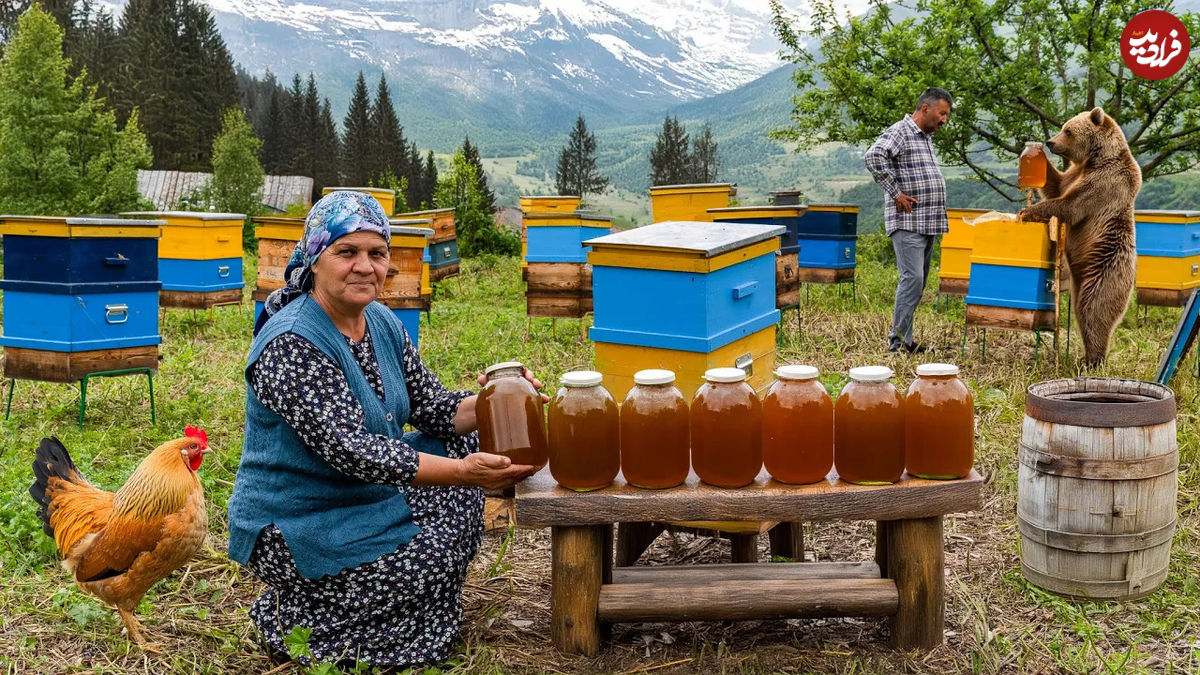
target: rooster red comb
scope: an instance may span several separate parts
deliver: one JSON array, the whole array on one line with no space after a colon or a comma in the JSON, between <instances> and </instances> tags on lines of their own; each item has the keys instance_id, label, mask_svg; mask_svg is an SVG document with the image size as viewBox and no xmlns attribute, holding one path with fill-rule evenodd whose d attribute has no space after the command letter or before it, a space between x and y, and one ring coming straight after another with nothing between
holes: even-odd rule
<instances>
[{"instance_id":1,"label":"rooster red comb","mask_svg":"<svg viewBox=\"0 0 1200 675\"><path fill-rule=\"evenodd\" d=\"M199 442L202 450L208 447L207 435L205 431L193 425L187 425L185 428L185 437L196 438Z\"/></svg>"}]
</instances>

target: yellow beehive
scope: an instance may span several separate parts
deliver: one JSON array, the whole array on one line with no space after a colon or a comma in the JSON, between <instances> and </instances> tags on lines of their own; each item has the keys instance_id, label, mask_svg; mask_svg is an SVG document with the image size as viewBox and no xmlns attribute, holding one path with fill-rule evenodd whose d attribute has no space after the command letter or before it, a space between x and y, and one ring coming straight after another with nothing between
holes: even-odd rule
<instances>
[{"instance_id":1,"label":"yellow beehive","mask_svg":"<svg viewBox=\"0 0 1200 675\"><path fill-rule=\"evenodd\" d=\"M578 210L581 202L581 197L568 195L548 195L544 196L519 196L519 207L524 212L534 212L559 211L572 212Z\"/></svg>"},{"instance_id":2,"label":"yellow beehive","mask_svg":"<svg viewBox=\"0 0 1200 675\"><path fill-rule=\"evenodd\" d=\"M1137 263L1136 284L1137 289L1189 290L1200 286L1200 255L1185 257L1139 256Z\"/></svg>"},{"instance_id":3,"label":"yellow beehive","mask_svg":"<svg viewBox=\"0 0 1200 675\"><path fill-rule=\"evenodd\" d=\"M676 373L676 385L688 401L704 382L704 372L710 368L739 366L748 361L752 364L748 382L761 396L774 380L776 349L776 326L772 325L706 353L601 342L595 342L595 369L604 374L604 386L621 402L634 384L633 377L636 372L646 369L667 369Z\"/></svg>"},{"instance_id":4,"label":"yellow beehive","mask_svg":"<svg viewBox=\"0 0 1200 675\"><path fill-rule=\"evenodd\" d=\"M736 185L728 183L714 183L710 184L694 184L658 186L650 188L652 223L672 221L713 222L713 217L707 210L729 207L731 200L737 193Z\"/></svg>"},{"instance_id":5,"label":"yellow beehive","mask_svg":"<svg viewBox=\"0 0 1200 675\"><path fill-rule=\"evenodd\" d=\"M242 230L245 216L241 214L175 211L140 211L121 213L123 217L143 217L163 220L166 224L162 226L159 244L159 259L210 260L242 257Z\"/></svg>"},{"instance_id":6,"label":"yellow beehive","mask_svg":"<svg viewBox=\"0 0 1200 675\"><path fill-rule=\"evenodd\" d=\"M1051 243L1048 226L1044 223L1000 220L990 220L976 224L973 246L970 261L975 264L1000 265L1014 267L1033 267L1045 269L1051 269Z\"/></svg>"},{"instance_id":7,"label":"yellow beehive","mask_svg":"<svg viewBox=\"0 0 1200 675\"><path fill-rule=\"evenodd\" d=\"M939 269L940 292L950 294L965 295L970 272L970 257L974 245L975 229L963 221L986 213L987 209L947 209L949 231L941 238L941 261Z\"/></svg>"},{"instance_id":8,"label":"yellow beehive","mask_svg":"<svg viewBox=\"0 0 1200 675\"><path fill-rule=\"evenodd\" d=\"M391 216L395 210L395 203L396 199L394 190L371 187L326 187L322 189L322 195L326 195L334 191L355 191L370 195L377 199L387 215Z\"/></svg>"}]
</instances>

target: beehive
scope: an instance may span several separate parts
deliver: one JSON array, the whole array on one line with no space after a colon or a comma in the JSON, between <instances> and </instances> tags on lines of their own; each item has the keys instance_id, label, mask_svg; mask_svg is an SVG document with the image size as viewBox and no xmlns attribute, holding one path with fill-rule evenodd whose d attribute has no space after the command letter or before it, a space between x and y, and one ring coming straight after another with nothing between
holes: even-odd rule
<instances>
[{"instance_id":1,"label":"beehive","mask_svg":"<svg viewBox=\"0 0 1200 675\"><path fill-rule=\"evenodd\" d=\"M4 255L3 304L3 335L0 342L5 348L4 377L72 383L93 372L143 367L157 370L160 337L158 325L159 289L158 241L164 220L85 218L38 216L0 216Z\"/></svg>"},{"instance_id":2,"label":"beehive","mask_svg":"<svg viewBox=\"0 0 1200 675\"><path fill-rule=\"evenodd\" d=\"M775 301L775 256L784 227L746 224L691 222L667 222L588 240L592 250L588 257L593 269L594 324L589 333L595 344L596 363L617 396L623 396L638 369L661 366L682 374L695 375L696 387L706 367L737 365L752 371L752 382L758 387L773 369L775 325L780 317Z\"/></svg>"},{"instance_id":3,"label":"beehive","mask_svg":"<svg viewBox=\"0 0 1200 675\"><path fill-rule=\"evenodd\" d=\"M385 213L390 217L395 212L395 190L371 187L325 187L321 189L323 196L335 191L351 191L360 192L372 196L379 202Z\"/></svg>"},{"instance_id":4,"label":"beehive","mask_svg":"<svg viewBox=\"0 0 1200 675\"><path fill-rule=\"evenodd\" d=\"M1136 278L1138 304L1182 307L1194 289L1200 286L1200 211L1178 211L1142 210L1135 212L1136 236L1138 259Z\"/></svg>"},{"instance_id":5,"label":"beehive","mask_svg":"<svg viewBox=\"0 0 1200 675\"><path fill-rule=\"evenodd\" d=\"M665 185L650 188L651 210L652 222L657 223L670 221L693 222L711 222L708 209L728 207L732 198L737 194L736 185L727 183Z\"/></svg>"},{"instance_id":6,"label":"beehive","mask_svg":"<svg viewBox=\"0 0 1200 675\"><path fill-rule=\"evenodd\" d=\"M581 317L592 310L592 271L587 262L588 247L584 246L584 241L608 234L611 230L611 219L581 211L549 211L545 212L525 212L523 220L527 234L527 313L531 316L554 317Z\"/></svg>"},{"instance_id":7,"label":"beehive","mask_svg":"<svg viewBox=\"0 0 1200 675\"><path fill-rule=\"evenodd\" d=\"M403 213L396 217L403 218L428 219L433 232L429 242L430 281L436 282L459 274L460 264L456 232L455 212L453 208L446 208Z\"/></svg>"},{"instance_id":8,"label":"beehive","mask_svg":"<svg viewBox=\"0 0 1200 675\"><path fill-rule=\"evenodd\" d=\"M427 282L427 268L428 242L433 233L430 219L391 218L390 262L387 275L378 300L390 309L403 323L414 343L419 345L419 315L422 310L427 310L431 307L422 285Z\"/></svg>"},{"instance_id":9,"label":"beehive","mask_svg":"<svg viewBox=\"0 0 1200 675\"><path fill-rule=\"evenodd\" d=\"M160 305L166 307L200 309L241 302L244 284L242 276L243 262L242 231L245 218L244 214L174 211L123 212L123 217L159 219L165 222L158 248L159 262L159 278L162 283Z\"/></svg>"},{"instance_id":10,"label":"beehive","mask_svg":"<svg viewBox=\"0 0 1200 675\"><path fill-rule=\"evenodd\" d=\"M1054 309L1052 246L1046 223L993 220L976 223L967 297L968 323L972 323L973 307L984 307L993 310L974 310L974 315L990 314L1019 316L1021 327L1031 330L1041 327L1053 327Z\"/></svg>"},{"instance_id":11,"label":"beehive","mask_svg":"<svg viewBox=\"0 0 1200 675\"><path fill-rule=\"evenodd\" d=\"M783 190L781 191L773 191L768 193L771 204L777 206L793 206L801 204L801 191L797 190Z\"/></svg>"},{"instance_id":12,"label":"beehive","mask_svg":"<svg viewBox=\"0 0 1200 675\"><path fill-rule=\"evenodd\" d=\"M941 238L941 261L939 269L939 293L954 295L966 295L968 288L968 280L970 276L970 258L974 243L975 231L974 227L965 223L963 219L972 219L987 212L987 209L947 209L949 231Z\"/></svg>"},{"instance_id":13,"label":"beehive","mask_svg":"<svg viewBox=\"0 0 1200 675\"><path fill-rule=\"evenodd\" d=\"M256 287L252 294L255 305L255 320L257 321L266 297L273 291L283 286L285 282L284 273L297 242L302 238L305 225L305 217L281 216L263 216L252 218L258 243L258 273Z\"/></svg>"},{"instance_id":14,"label":"beehive","mask_svg":"<svg viewBox=\"0 0 1200 675\"><path fill-rule=\"evenodd\" d=\"M713 222L719 222L781 226L786 228L780 239L780 249L776 258L776 308L790 307L798 303L799 299L800 278L798 272L797 236L799 224L807 206L795 204L791 205L732 207L710 209L709 213Z\"/></svg>"},{"instance_id":15,"label":"beehive","mask_svg":"<svg viewBox=\"0 0 1200 675\"><path fill-rule=\"evenodd\" d=\"M581 203L581 197L566 195L549 195L547 196L525 196L519 197L519 206L523 215L520 233L521 245L520 257L521 261L522 281L527 280L528 259L527 228L524 218L524 214L536 212L573 212L578 210Z\"/></svg>"}]
</instances>

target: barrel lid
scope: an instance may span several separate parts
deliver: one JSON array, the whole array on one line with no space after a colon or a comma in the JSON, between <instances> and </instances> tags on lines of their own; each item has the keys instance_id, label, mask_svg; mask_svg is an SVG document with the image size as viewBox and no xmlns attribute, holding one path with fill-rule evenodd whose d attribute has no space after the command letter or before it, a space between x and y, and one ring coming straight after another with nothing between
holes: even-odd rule
<instances>
[{"instance_id":1,"label":"barrel lid","mask_svg":"<svg viewBox=\"0 0 1200 675\"><path fill-rule=\"evenodd\" d=\"M944 363L927 363L916 366L916 372L918 376L945 376L958 375L960 369L956 365Z\"/></svg>"},{"instance_id":2,"label":"barrel lid","mask_svg":"<svg viewBox=\"0 0 1200 675\"><path fill-rule=\"evenodd\" d=\"M1167 423L1176 418L1176 402L1172 389L1153 382L1113 378L1085 377L1045 381L1031 385L1027 388L1026 415L1039 421L1077 426L1109 428L1145 426Z\"/></svg>"},{"instance_id":3,"label":"barrel lid","mask_svg":"<svg viewBox=\"0 0 1200 675\"><path fill-rule=\"evenodd\" d=\"M499 370L511 368L525 368L521 362L513 361L508 362L502 362L491 365L485 369L485 376L489 376L493 373Z\"/></svg>"},{"instance_id":4,"label":"barrel lid","mask_svg":"<svg viewBox=\"0 0 1200 675\"><path fill-rule=\"evenodd\" d=\"M778 379L785 380L805 380L817 378L819 374L819 369L813 366L805 365L785 365L779 367L775 370L775 374Z\"/></svg>"},{"instance_id":5,"label":"barrel lid","mask_svg":"<svg viewBox=\"0 0 1200 675\"><path fill-rule=\"evenodd\" d=\"M673 371L665 369L645 369L635 373L634 378L635 384L642 385L660 385L673 383L676 377Z\"/></svg>"},{"instance_id":6,"label":"barrel lid","mask_svg":"<svg viewBox=\"0 0 1200 675\"><path fill-rule=\"evenodd\" d=\"M862 366L850 368L849 375L852 380L866 382L879 382L886 381L893 376L893 370L885 366Z\"/></svg>"},{"instance_id":7,"label":"barrel lid","mask_svg":"<svg viewBox=\"0 0 1200 675\"><path fill-rule=\"evenodd\" d=\"M565 373L560 377L560 381L563 386L570 387L593 387L601 384L603 376L600 372L587 370L581 371L572 371Z\"/></svg>"},{"instance_id":8,"label":"barrel lid","mask_svg":"<svg viewBox=\"0 0 1200 675\"><path fill-rule=\"evenodd\" d=\"M732 383L741 382L746 379L746 372L740 368L730 367L719 367L706 370L704 376L705 380L709 382L722 383Z\"/></svg>"}]
</instances>

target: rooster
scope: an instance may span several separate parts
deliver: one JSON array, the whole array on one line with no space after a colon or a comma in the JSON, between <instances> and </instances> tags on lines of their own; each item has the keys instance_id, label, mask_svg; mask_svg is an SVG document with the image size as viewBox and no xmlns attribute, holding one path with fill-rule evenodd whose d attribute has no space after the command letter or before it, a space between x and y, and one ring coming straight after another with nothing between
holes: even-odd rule
<instances>
[{"instance_id":1,"label":"rooster","mask_svg":"<svg viewBox=\"0 0 1200 675\"><path fill-rule=\"evenodd\" d=\"M151 452L116 493L95 489L78 471L66 449L57 438L42 438L33 466L35 481L28 491L38 504L44 531L54 539L65 569L72 573L78 587L117 609L133 643L144 645L140 624L132 614L149 588L189 560L200 549L208 530L207 516L201 487L196 472L209 449L205 431L188 425L184 437L168 441Z\"/></svg>"}]
</instances>

